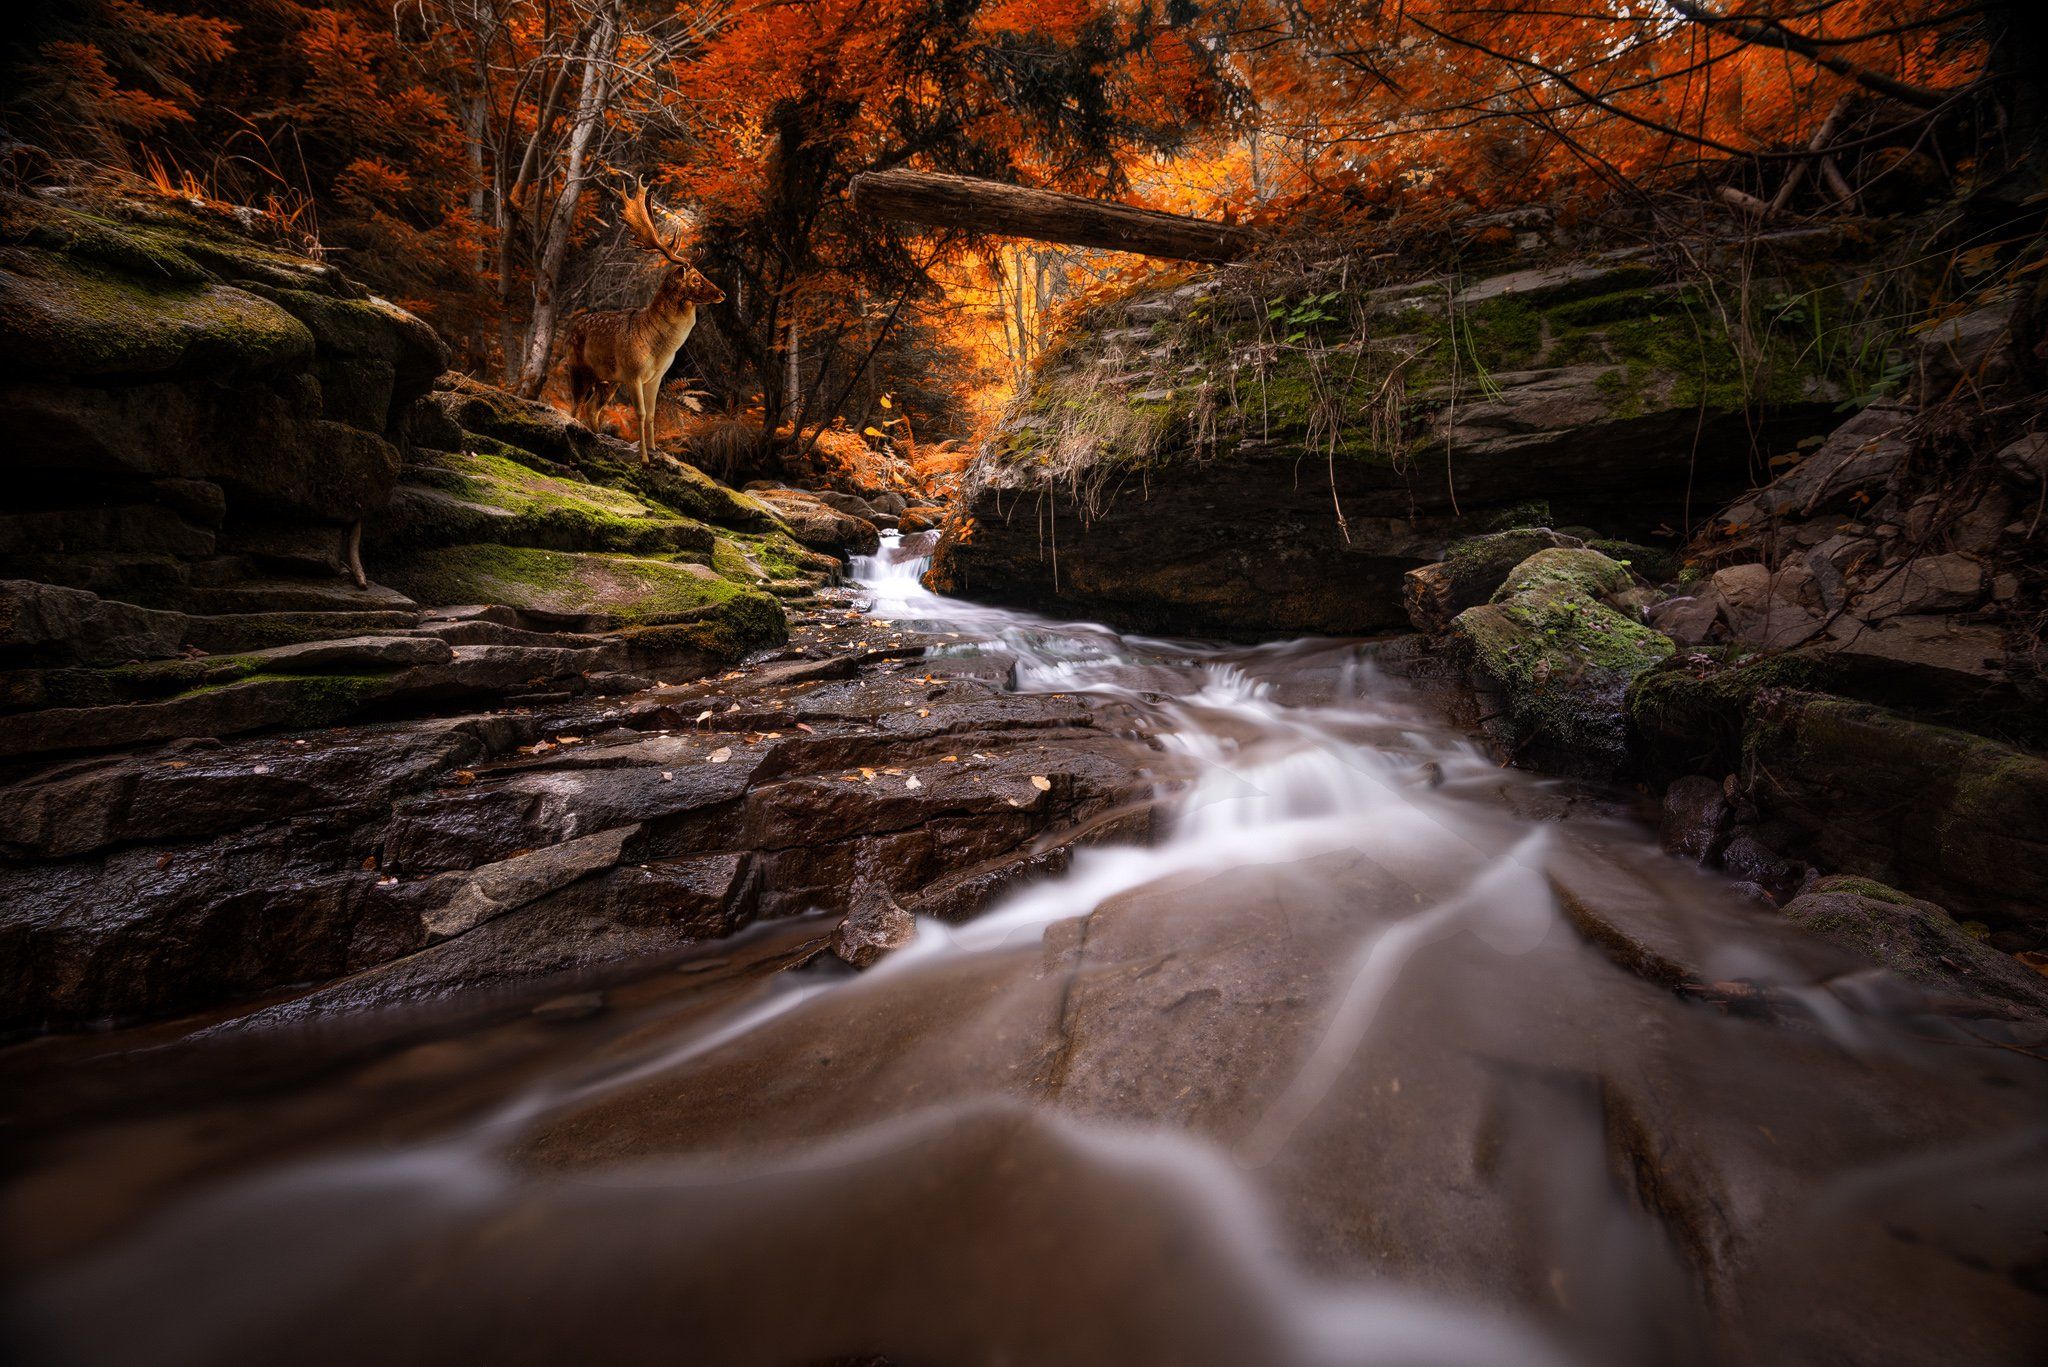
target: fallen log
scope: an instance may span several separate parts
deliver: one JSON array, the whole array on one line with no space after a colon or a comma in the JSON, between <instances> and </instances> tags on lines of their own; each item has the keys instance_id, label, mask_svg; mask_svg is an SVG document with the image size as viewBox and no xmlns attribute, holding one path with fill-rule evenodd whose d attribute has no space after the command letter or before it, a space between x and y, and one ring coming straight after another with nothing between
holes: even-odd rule
<instances>
[{"instance_id":1,"label":"fallen log","mask_svg":"<svg viewBox=\"0 0 2048 1367\"><path fill-rule=\"evenodd\" d=\"M959 228L1044 241L1201 261L1232 261L1249 254L1257 244L1257 234L1233 225L1051 191L962 176L895 170L862 174L852 181L851 197L857 211L930 226Z\"/></svg>"}]
</instances>

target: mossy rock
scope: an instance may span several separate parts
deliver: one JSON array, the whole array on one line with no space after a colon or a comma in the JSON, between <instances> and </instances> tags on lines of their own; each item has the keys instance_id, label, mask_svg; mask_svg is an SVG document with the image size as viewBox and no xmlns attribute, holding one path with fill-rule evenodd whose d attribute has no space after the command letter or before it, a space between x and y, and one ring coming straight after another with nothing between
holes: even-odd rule
<instances>
[{"instance_id":1,"label":"mossy rock","mask_svg":"<svg viewBox=\"0 0 2048 1367\"><path fill-rule=\"evenodd\" d=\"M1586 541L1587 546L1630 568L1635 575L1653 584L1668 584L1676 581L1683 567L1684 558L1677 550L1648 546L1640 543L1602 538L1593 538Z\"/></svg>"},{"instance_id":2,"label":"mossy rock","mask_svg":"<svg viewBox=\"0 0 2048 1367\"><path fill-rule=\"evenodd\" d=\"M1692 773L1715 775L1731 772L1739 765L1749 706L1761 690L1774 687L1827 688L1836 672L1828 656L1793 653L1756 659L1738 667L1724 668L1703 653L1684 656L1639 675L1628 692L1626 707L1642 766L1649 777L1660 780Z\"/></svg>"},{"instance_id":3,"label":"mossy rock","mask_svg":"<svg viewBox=\"0 0 2048 1367\"><path fill-rule=\"evenodd\" d=\"M15 250L0 252L0 358L13 374L78 379L170 378L200 375L223 378L282 373L308 364L315 350L313 334L289 312L241 288L208 282L170 279L145 280L108 267L51 254Z\"/></svg>"},{"instance_id":4,"label":"mossy rock","mask_svg":"<svg viewBox=\"0 0 2048 1367\"><path fill-rule=\"evenodd\" d=\"M567 553L535 548L480 544L429 550L397 560L380 571L386 581L425 605L498 604L518 610L564 617L584 616L634 624L689 620L738 596L763 596L723 576L710 566L655 558L593 553Z\"/></svg>"},{"instance_id":5,"label":"mossy rock","mask_svg":"<svg viewBox=\"0 0 2048 1367\"><path fill-rule=\"evenodd\" d=\"M1555 547L1537 551L1511 570L1493 596L1494 604L1502 604L1533 591L1552 590L1568 597L1600 598L1627 591L1635 582L1628 568L1594 550L1571 547Z\"/></svg>"},{"instance_id":6,"label":"mossy rock","mask_svg":"<svg viewBox=\"0 0 2048 1367\"><path fill-rule=\"evenodd\" d=\"M1760 693L1751 705L1743 738L1742 780L1752 802L1795 833L1790 851L1821 865L1881 881L1990 923L2048 923L2048 759L1967 732L1922 722L1878 706L1788 689Z\"/></svg>"},{"instance_id":7,"label":"mossy rock","mask_svg":"<svg viewBox=\"0 0 2048 1367\"><path fill-rule=\"evenodd\" d=\"M1494 702L1489 731L1509 755L1573 774L1612 777L1627 770L1630 758L1624 703L1629 683L1673 654L1669 639L1607 606L1601 598L1631 586L1628 570L1594 551L1553 547L1517 565L1489 604L1465 610L1450 628L1475 685Z\"/></svg>"},{"instance_id":8,"label":"mossy rock","mask_svg":"<svg viewBox=\"0 0 2048 1367\"><path fill-rule=\"evenodd\" d=\"M1818 879L1782 909L1786 919L1884 968L1906 982L1944 998L1977 997L2009 1005L2034 1018L2048 1020L2048 981L1999 951L1989 947L1939 906L1868 878L1838 875Z\"/></svg>"},{"instance_id":9,"label":"mossy rock","mask_svg":"<svg viewBox=\"0 0 2048 1367\"><path fill-rule=\"evenodd\" d=\"M1543 549L1576 546L1576 542L1544 527L1496 532L1455 541L1448 547L1442 561L1409 571L1404 578L1404 603L1416 629L1433 633L1443 631L1458 613L1489 601L1515 568Z\"/></svg>"},{"instance_id":10,"label":"mossy rock","mask_svg":"<svg viewBox=\"0 0 2048 1367\"><path fill-rule=\"evenodd\" d=\"M555 477L493 451L474 450L462 453L422 452L409 472L417 487L401 490L391 510L376 528L376 540L395 546L430 547L489 541L509 545L578 551L587 550L710 555L717 539L711 529L693 519L679 517L660 505L616 489Z\"/></svg>"}]
</instances>

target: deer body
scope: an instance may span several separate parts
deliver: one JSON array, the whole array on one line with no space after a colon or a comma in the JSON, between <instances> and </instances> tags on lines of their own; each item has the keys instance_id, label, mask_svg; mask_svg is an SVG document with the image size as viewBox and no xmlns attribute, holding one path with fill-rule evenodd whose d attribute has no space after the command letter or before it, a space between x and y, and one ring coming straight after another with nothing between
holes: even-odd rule
<instances>
[{"instance_id":1,"label":"deer body","mask_svg":"<svg viewBox=\"0 0 2048 1367\"><path fill-rule=\"evenodd\" d=\"M567 365L574 417L594 428L598 409L616 387L626 385L635 404L642 465L652 464L654 422L660 384L694 327L699 304L720 302L724 293L679 256L685 238L683 228L660 229L653 216L670 217L648 205L644 187L625 200L624 216L628 224L671 263L649 303L640 309L610 310L583 314L570 326L566 340Z\"/></svg>"}]
</instances>

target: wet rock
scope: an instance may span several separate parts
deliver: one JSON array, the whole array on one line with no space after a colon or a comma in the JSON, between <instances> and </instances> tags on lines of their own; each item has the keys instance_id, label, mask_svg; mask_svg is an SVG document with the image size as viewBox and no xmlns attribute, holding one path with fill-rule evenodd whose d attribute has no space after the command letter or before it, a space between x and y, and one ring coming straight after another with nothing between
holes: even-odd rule
<instances>
[{"instance_id":1,"label":"wet rock","mask_svg":"<svg viewBox=\"0 0 2048 1367\"><path fill-rule=\"evenodd\" d=\"M934 505L915 505L907 508L898 520L898 529L906 534L939 529L945 518L945 509Z\"/></svg>"},{"instance_id":2,"label":"wet rock","mask_svg":"<svg viewBox=\"0 0 2048 1367\"><path fill-rule=\"evenodd\" d=\"M1760 698L1743 743L1745 787L1760 809L1788 823L1798 834L1799 852L1816 864L1881 880L1988 923L2039 924L2048 911L2048 761L1977 735L1914 721L1877 707L1811 694L1787 692Z\"/></svg>"},{"instance_id":3,"label":"wet rock","mask_svg":"<svg viewBox=\"0 0 2048 1367\"><path fill-rule=\"evenodd\" d=\"M420 943L424 945L462 935L491 920L618 862L626 843L640 833L637 826L611 829L468 871L440 875L431 882L423 897L425 905L420 922Z\"/></svg>"},{"instance_id":4,"label":"wet rock","mask_svg":"<svg viewBox=\"0 0 2048 1367\"><path fill-rule=\"evenodd\" d=\"M1679 778L1667 788L1663 800L1662 840L1666 849L1701 863L1710 862L1718 854L1727 837L1733 814L1721 782L1695 775Z\"/></svg>"},{"instance_id":5,"label":"wet rock","mask_svg":"<svg viewBox=\"0 0 2048 1367\"><path fill-rule=\"evenodd\" d=\"M67 859L116 845L204 837L240 827L323 810L371 811L439 775L509 750L532 736L532 720L506 717L372 727L303 745L280 739L225 745L167 747L163 751L62 763L11 784L0 808L0 846L16 858Z\"/></svg>"},{"instance_id":6,"label":"wet rock","mask_svg":"<svg viewBox=\"0 0 2048 1367\"><path fill-rule=\"evenodd\" d=\"M2048 1019L2048 980L1972 936L1938 906L1871 879L1840 875L1819 878L1781 909L1788 920L1883 967L1908 982L1943 997L1981 998L2008 1006L2036 1020Z\"/></svg>"},{"instance_id":7,"label":"wet rock","mask_svg":"<svg viewBox=\"0 0 2048 1367\"><path fill-rule=\"evenodd\" d=\"M1487 602L1515 567L1540 550L1558 547L1579 547L1581 541L1543 528L1508 530L1452 542L1443 560L1408 571L1403 578L1403 601L1410 621L1418 631L1441 633L1461 611Z\"/></svg>"},{"instance_id":8,"label":"wet rock","mask_svg":"<svg viewBox=\"0 0 2048 1367\"><path fill-rule=\"evenodd\" d=\"M799 491L770 490L761 495L789 527L792 534L800 544L837 555L871 555L879 548L879 534L875 525L864 516L852 514L826 500L824 495L813 495ZM847 495L834 495L848 503L861 503Z\"/></svg>"},{"instance_id":9,"label":"wet rock","mask_svg":"<svg viewBox=\"0 0 2048 1367\"><path fill-rule=\"evenodd\" d=\"M1488 706L1487 730L1511 756L1539 766L1585 775L1614 775L1629 764L1628 733L1622 702L1633 679L1673 653L1671 640L1609 608L1602 598L1630 588L1630 572L1596 551L1552 548L1529 557L1510 574L1490 604L1466 610L1452 623L1451 636L1469 663L1473 681Z\"/></svg>"},{"instance_id":10,"label":"wet rock","mask_svg":"<svg viewBox=\"0 0 2048 1367\"><path fill-rule=\"evenodd\" d=\"M1805 872L1802 866L1770 849L1749 830L1737 829L1731 835L1721 853L1721 864L1728 873L1739 881L1755 885L1770 894L1774 902L1784 897L1799 884Z\"/></svg>"},{"instance_id":11,"label":"wet rock","mask_svg":"<svg viewBox=\"0 0 2048 1367\"><path fill-rule=\"evenodd\" d=\"M546 1023L568 1023L593 1017L603 1012L607 1003L603 992L584 992L552 998L537 1005L530 1011L533 1017Z\"/></svg>"},{"instance_id":12,"label":"wet rock","mask_svg":"<svg viewBox=\"0 0 2048 1367\"><path fill-rule=\"evenodd\" d=\"M889 952L909 943L916 936L915 918L880 886L856 882L851 908L832 935L832 953L857 969L869 967Z\"/></svg>"}]
</instances>

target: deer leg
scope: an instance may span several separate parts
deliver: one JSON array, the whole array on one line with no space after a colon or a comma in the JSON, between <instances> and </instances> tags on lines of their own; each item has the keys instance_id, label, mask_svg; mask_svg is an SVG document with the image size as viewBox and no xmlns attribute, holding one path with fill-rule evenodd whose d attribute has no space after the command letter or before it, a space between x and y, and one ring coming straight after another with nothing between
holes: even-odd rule
<instances>
[{"instance_id":1,"label":"deer leg","mask_svg":"<svg viewBox=\"0 0 2048 1367\"><path fill-rule=\"evenodd\" d=\"M344 555L346 566L356 587L364 590L368 585L367 577L362 564L360 553L364 520L358 519L350 528L344 544Z\"/></svg>"},{"instance_id":2,"label":"deer leg","mask_svg":"<svg viewBox=\"0 0 2048 1367\"><path fill-rule=\"evenodd\" d=\"M643 467L652 466L653 438L652 422L653 416L653 385L644 380L636 382L636 407L638 415L640 453Z\"/></svg>"}]
</instances>

